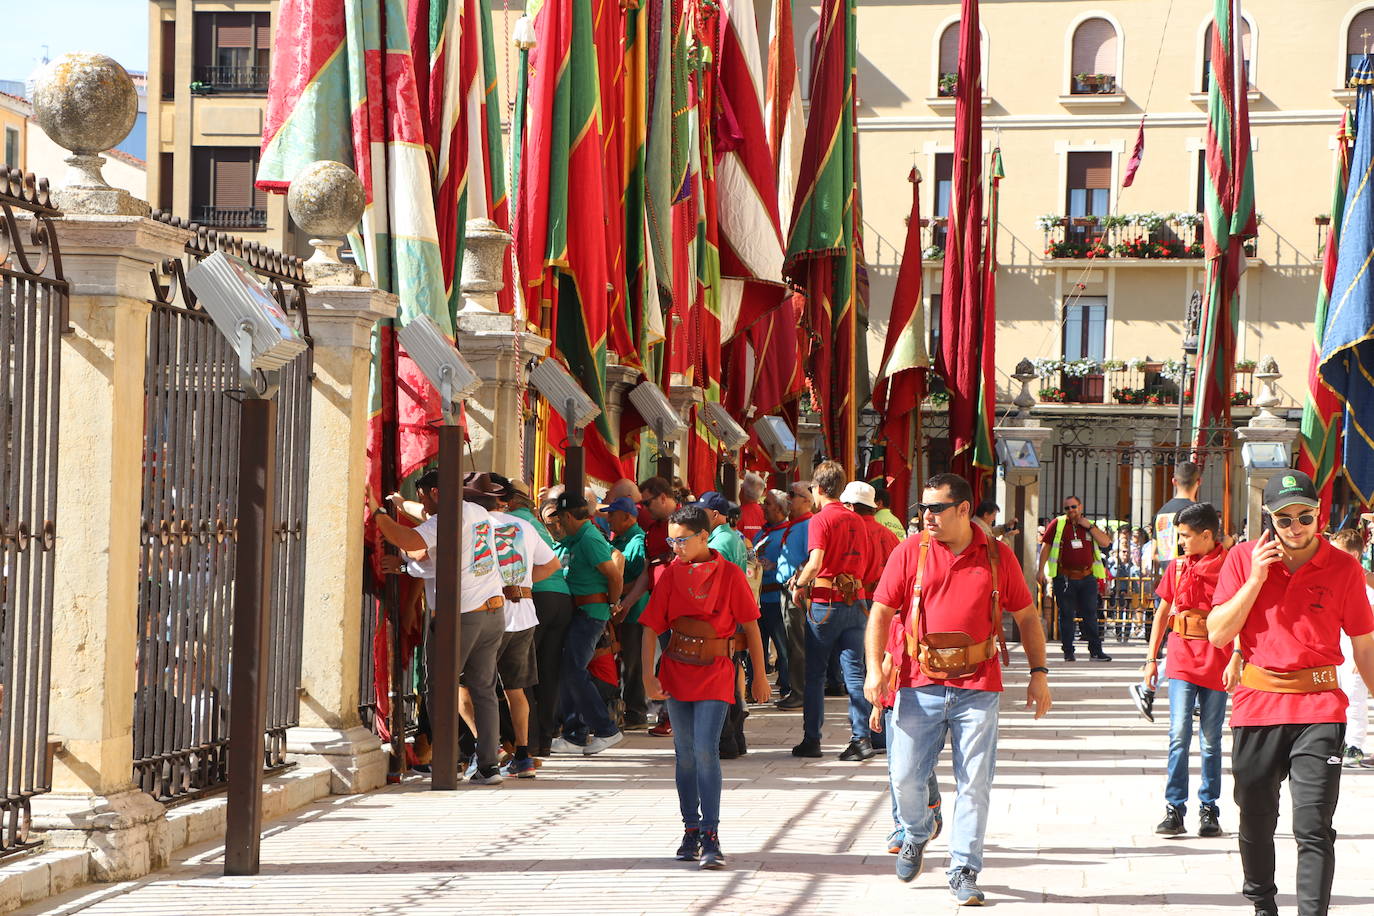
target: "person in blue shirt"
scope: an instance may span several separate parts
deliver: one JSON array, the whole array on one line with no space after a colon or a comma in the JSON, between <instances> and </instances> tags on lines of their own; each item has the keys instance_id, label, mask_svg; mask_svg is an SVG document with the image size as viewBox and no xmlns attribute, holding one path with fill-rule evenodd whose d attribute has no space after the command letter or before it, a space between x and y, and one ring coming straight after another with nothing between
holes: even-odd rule
<instances>
[{"instance_id":1,"label":"person in blue shirt","mask_svg":"<svg viewBox=\"0 0 1374 916\"><path fill-rule=\"evenodd\" d=\"M773 644L776 655L777 681L780 691L790 685L788 656L782 608L783 583L777 579L778 563L782 550L782 542L790 523L785 502L787 494L777 490L766 491L761 504L765 523L755 539L755 552L762 564L762 582L760 598L761 624L765 658L767 658L769 642Z\"/></svg>"}]
</instances>

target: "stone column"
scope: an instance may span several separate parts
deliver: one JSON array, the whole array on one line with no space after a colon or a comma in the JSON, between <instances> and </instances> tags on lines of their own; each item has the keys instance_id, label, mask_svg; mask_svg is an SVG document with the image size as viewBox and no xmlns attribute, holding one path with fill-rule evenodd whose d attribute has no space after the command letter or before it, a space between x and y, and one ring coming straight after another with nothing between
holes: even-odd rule
<instances>
[{"instance_id":1,"label":"stone column","mask_svg":"<svg viewBox=\"0 0 1374 916\"><path fill-rule=\"evenodd\" d=\"M822 449L822 430L816 415L803 415L799 420L796 436L798 451L798 457L795 465L799 480L804 482L810 480L816 464L816 456ZM920 481L915 481L914 485L919 486Z\"/></svg>"},{"instance_id":2,"label":"stone column","mask_svg":"<svg viewBox=\"0 0 1374 916\"><path fill-rule=\"evenodd\" d=\"M100 881L128 880L166 863L164 807L134 786L132 736L138 608L146 350L151 289L149 272L165 259L181 257L189 233L169 225L134 216L77 216L55 220L65 273L71 285L70 308L71 333L63 338L59 428L56 565L49 730L62 745L55 758L52 793L33 799L34 821L52 847L89 849L92 857L92 877Z\"/></svg>"},{"instance_id":3,"label":"stone column","mask_svg":"<svg viewBox=\"0 0 1374 916\"><path fill-rule=\"evenodd\" d=\"M1281 401L1273 385L1281 376L1275 358L1266 355L1254 376L1262 383L1254 402L1259 411L1245 426L1238 429L1236 434L1244 449L1244 444L1280 444L1285 449L1290 467L1294 462L1294 448L1300 431L1288 425L1287 421L1271 412ZM1244 470L1246 481L1246 528L1244 534L1246 539L1258 539L1261 529L1263 491L1270 479L1283 469L1277 468L1258 468L1246 466Z\"/></svg>"},{"instance_id":4,"label":"stone column","mask_svg":"<svg viewBox=\"0 0 1374 916\"><path fill-rule=\"evenodd\" d=\"M1154 465L1155 427L1151 425L1133 428L1133 449L1143 458L1132 465L1131 473L1132 501L1140 501L1144 506L1146 513L1152 513L1155 507L1153 503L1154 499L1156 470ZM1106 507L1086 507L1091 511L1102 512ZM1128 517L1124 522L1131 523Z\"/></svg>"},{"instance_id":5,"label":"stone column","mask_svg":"<svg viewBox=\"0 0 1374 916\"><path fill-rule=\"evenodd\" d=\"M606 371L607 385L605 410L614 441L619 441L624 402L629 392L644 377L641 371L622 364L615 360L615 354L609 354Z\"/></svg>"},{"instance_id":6,"label":"stone column","mask_svg":"<svg viewBox=\"0 0 1374 916\"><path fill-rule=\"evenodd\" d=\"M314 378L312 382L306 580L307 609L303 634L300 726L287 731L287 749L292 755L331 767L333 793L366 792L385 783L387 761L377 737L360 723L358 711L363 576L364 498L367 471L366 444L371 329L379 319L395 317L398 305L396 296L367 287L313 287L307 294L309 325L314 344Z\"/></svg>"},{"instance_id":7,"label":"stone column","mask_svg":"<svg viewBox=\"0 0 1374 916\"><path fill-rule=\"evenodd\" d=\"M687 426L687 430L676 438L660 444L661 449L669 446L675 462L675 474L685 480L688 455L688 446L690 439L693 420L692 407L704 403L704 390L699 387L672 383L666 393L670 402L682 420Z\"/></svg>"},{"instance_id":8,"label":"stone column","mask_svg":"<svg viewBox=\"0 0 1374 916\"><path fill-rule=\"evenodd\" d=\"M1004 474L1006 502L1002 504L1005 519L1018 521L1022 533L1019 556L1030 592L1035 595L1037 586L1036 579L1038 556L1037 527L1041 512L1041 479L1044 469L1007 467ZM1034 447L1042 465L1047 458L1052 429L1040 426L1028 418L1021 421L1029 425L1001 426L994 429L995 439L1027 439ZM1022 510L1018 515L1015 510L1019 493L1023 503Z\"/></svg>"}]
</instances>

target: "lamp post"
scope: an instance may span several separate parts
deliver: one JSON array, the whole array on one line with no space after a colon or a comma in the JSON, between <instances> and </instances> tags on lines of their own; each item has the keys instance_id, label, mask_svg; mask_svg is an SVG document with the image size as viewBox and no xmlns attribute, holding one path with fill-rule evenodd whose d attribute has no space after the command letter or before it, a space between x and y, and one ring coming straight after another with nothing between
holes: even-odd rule
<instances>
[{"instance_id":1,"label":"lamp post","mask_svg":"<svg viewBox=\"0 0 1374 916\"><path fill-rule=\"evenodd\" d=\"M1179 387L1178 410L1176 441L1176 464L1183 459L1183 430L1184 402L1187 389L1187 381L1191 359L1196 356L1199 346L1199 330L1202 300L1200 292L1196 290L1191 294L1185 313L1182 347L1183 353L1183 363Z\"/></svg>"}]
</instances>

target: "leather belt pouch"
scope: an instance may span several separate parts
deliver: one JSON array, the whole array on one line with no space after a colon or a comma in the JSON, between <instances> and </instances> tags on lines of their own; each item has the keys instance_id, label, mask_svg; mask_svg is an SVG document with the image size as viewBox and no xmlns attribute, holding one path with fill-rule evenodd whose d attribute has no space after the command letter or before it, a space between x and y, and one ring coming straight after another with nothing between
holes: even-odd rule
<instances>
[{"instance_id":1,"label":"leather belt pouch","mask_svg":"<svg viewBox=\"0 0 1374 916\"><path fill-rule=\"evenodd\" d=\"M1288 672L1274 672L1252 664L1246 664L1242 670L1241 684L1252 689L1273 693L1311 693L1338 689L1336 669L1334 665L1320 666Z\"/></svg>"},{"instance_id":2,"label":"leather belt pouch","mask_svg":"<svg viewBox=\"0 0 1374 916\"><path fill-rule=\"evenodd\" d=\"M1173 616L1171 623L1171 630L1182 638L1190 640L1208 639L1206 620L1207 612L1195 609L1190 609L1176 612Z\"/></svg>"},{"instance_id":3,"label":"leather belt pouch","mask_svg":"<svg viewBox=\"0 0 1374 916\"><path fill-rule=\"evenodd\" d=\"M707 666L719 658L730 657L735 637L718 637L715 628L708 622L698 618L680 617L672 621L669 642L664 654L676 661L693 666Z\"/></svg>"},{"instance_id":4,"label":"leather belt pouch","mask_svg":"<svg viewBox=\"0 0 1374 916\"><path fill-rule=\"evenodd\" d=\"M918 645L918 660L921 670L927 677L937 680L966 677L974 673L980 664L995 655L995 638L990 638L976 644L969 635L961 632L940 633L929 633Z\"/></svg>"}]
</instances>

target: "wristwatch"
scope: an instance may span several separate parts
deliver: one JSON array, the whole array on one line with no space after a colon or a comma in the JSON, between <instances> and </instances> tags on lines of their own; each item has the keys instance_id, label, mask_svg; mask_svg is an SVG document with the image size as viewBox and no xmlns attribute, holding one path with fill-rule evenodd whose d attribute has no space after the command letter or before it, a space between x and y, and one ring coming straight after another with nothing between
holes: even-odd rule
<instances>
[{"instance_id":1,"label":"wristwatch","mask_svg":"<svg viewBox=\"0 0 1374 916\"><path fill-rule=\"evenodd\" d=\"M1048 676L1049 670L1046 666L1035 666L1030 669L1030 673L1033 674L1037 672L1041 672L1047 674Z\"/></svg>"}]
</instances>

